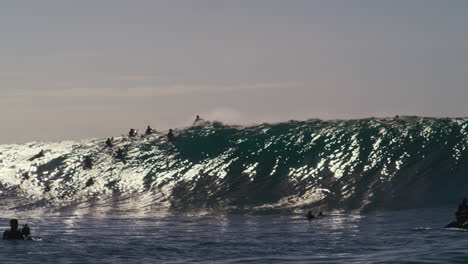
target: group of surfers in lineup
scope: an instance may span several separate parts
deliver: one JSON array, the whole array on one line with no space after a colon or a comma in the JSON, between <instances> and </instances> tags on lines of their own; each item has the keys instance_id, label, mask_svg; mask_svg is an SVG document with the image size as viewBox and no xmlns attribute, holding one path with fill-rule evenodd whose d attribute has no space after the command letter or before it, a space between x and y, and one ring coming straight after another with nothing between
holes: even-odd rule
<instances>
[{"instance_id":1,"label":"group of surfers in lineup","mask_svg":"<svg viewBox=\"0 0 468 264\"><path fill-rule=\"evenodd\" d=\"M10 219L10 228L5 230L3 234L3 239L12 240L26 240L31 239L31 232L28 224L24 224L22 228L18 228L18 219ZM91 156L84 156L83 165L84 169L91 169L93 164ZM116 152L115 158L125 163L125 154L123 149L119 148ZM32 161L45 156L45 151L41 150L40 152L28 159L28 161ZM169 129L167 136L168 141L171 142L176 138L172 129ZM111 148L114 146L113 141L115 140L112 138L107 138L105 143L106 147ZM136 137L138 134L137 130L131 128L128 134L130 138ZM155 132L149 125L145 132L145 136L149 136ZM86 182L86 188L94 184L93 178L91 178ZM194 124L195 125L202 120L197 114ZM46 185L46 192L50 190L50 186Z\"/></svg>"},{"instance_id":2,"label":"group of surfers in lineup","mask_svg":"<svg viewBox=\"0 0 468 264\"><path fill-rule=\"evenodd\" d=\"M125 163L125 154L123 148L116 149L117 150L115 158ZM175 140L175 136L173 130L171 129L170 128L166 136L169 142L173 142ZM152 127L148 125L145 131L144 136L148 136L151 135L156 132ZM135 128L131 128L128 134L128 137L131 138L138 136L138 132ZM111 138L107 138L106 143L105 141L106 147L112 148L113 146L113 142L114 138L113 137ZM196 125L201 122L205 120L199 117L199 115L197 115L194 122L193 121L193 125Z\"/></svg>"},{"instance_id":3,"label":"group of surfers in lineup","mask_svg":"<svg viewBox=\"0 0 468 264\"><path fill-rule=\"evenodd\" d=\"M122 148L118 148L115 155L115 159L126 163L124 150ZM83 165L84 169L92 169L92 160L91 156L85 156L83 161ZM175 139L174 131L170 128L166 136L169 142L173 142ZM29 162L42 157L46 155L43 149L37 154L28 159ZM135 128L131 128L128 134L128 138L134 138L138 136L138 132ZM107 138L105 143L106 147L111 148L114 146L114 139L112 136L111 138ZM144 134L144 136L149 136L156 132L152 127L148 125ZM197 115L192 125L196 125L204 121L199 115Z\"/></svg>"},{"instance_id":4,"label":"group of surfers in lineup","mask_svg":"<svg viewBox=\"0 0 468 264\"><path fill-rule=\"evenodd\" d=\"M116 152L115 158L118 160L123 161L121 162L126 163L124 150L122 148L118 148ZM175 140L175 136L173 130L171 129L170 128L166 136L169 142L173 142ZM130 138L134 138L138 136L138 132L135 128L131 128L128 134L129 139ZM145 131L144 136L149 136L156 132L155 130L148 125ZM106 142L105 143L107 148L112 148L114 139L113 137L111 138L107 138ZM200 116L196 114L196 117L193 123L193 125L197 125L199 123L204 122L204 119L200 118ZM87 167L86 165L85 168Z\"/></svg>"},{"instance_id":5,"label":"group of surfers in lineup","mask_svg":"<svg viewBox=\"0 0 468 264\"><path fill-rule=\"evenodd\" d=\"M125 164L126 162L126 154L123 148L118 148L115 152L114 157L115 161L119 161ZM84 170L92 169L93 165L93 160L90 154L84 157L82 163ZM45 156L45 151L40 149L40 152L33 156L27 159L30 161L34 161L34 160ZM168 141L172 143L176 138L172 129L169 130L166 136ZM108 148L113 148L114 144L114 137L110 138L107 138L104 145ZM128 138L134 138L138 136L138 132L135 128L131 128L128 134ZM154 134L156 131L148 125L145 132L144 136L148 136ZM205 120L201 118L197 115L192 125L202 124ZM90 186L94 184L93 178L90 178L85 184L85 188ZM51 189L50 185L46 184L45 187L45 192L49 192ZM22 174L24 178L29 178L28 172Z\"/></svg>"}]
</instances>

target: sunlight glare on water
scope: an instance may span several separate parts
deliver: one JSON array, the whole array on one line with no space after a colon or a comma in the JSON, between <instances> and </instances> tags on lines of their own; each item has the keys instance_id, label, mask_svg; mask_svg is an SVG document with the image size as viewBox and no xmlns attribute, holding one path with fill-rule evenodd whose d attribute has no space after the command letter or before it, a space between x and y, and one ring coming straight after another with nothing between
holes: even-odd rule
<instances>
[{"instance_id":1,"label":"sunlight glare on water","mask_svg":"<svg viewBox=\"0 0 468 264\"><path fill-rule=\"evenodd\" d=\"M34 241L2 241L1 259L9 263L133 263L137 261L141 263L397 263L408 262L457 263L466 258L468 251L463 245L468 242L467 232L442 229L441 226L451 219L447 217L452 212L446 208L435 208L366 214L352 213L347 214L335 213L309 222L300 214L244 215L222 215L178 216L131 218L126 216L106 217L96 217L92 215L67 215L28 217L20 217L20 223L29 223L35 237ZM14 257L21 252L28 252L20 258ZM1 218L2 223L7 223L9 219ZM459 243L451 243L455 238Z\"/></svg>"}]
</instances>

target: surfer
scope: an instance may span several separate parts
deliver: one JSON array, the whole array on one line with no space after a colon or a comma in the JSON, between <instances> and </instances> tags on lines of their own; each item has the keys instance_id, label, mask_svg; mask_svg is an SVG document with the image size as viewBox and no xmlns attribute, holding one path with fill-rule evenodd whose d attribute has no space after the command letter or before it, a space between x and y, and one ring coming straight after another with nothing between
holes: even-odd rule
<instances>
[{"instance_id":1,"label":"surfer","mask_svg":"<svg viewBox=\"0 0 468 264\"><path fill-rule=\"evenodd\" d=\"M468 229L468 202L466 198L464 198L459 205L456 212L455 213L455 217L456 221L449 224L444 227L446 228L451 228L449 227Z\"/></svg>"},{"instance_id":2,"label":"surfer","mask_svg":"<svg viewBox=\"0 0 468 264\"><path fill-rule=\"evenodd\" d=\"M85 188L90 186L94 184L94 181L92 177L90 178L89 178L87 182L85 184Z\"/></svg>"},{"instance_id":3,"label":"surfer","mask_svg":"<svg viewBox=\"0 0 468 264\"><path fill-rule=\"evenodd\" d=\"M85 156L83 163L83 168L86 169L92 169L93 162L91 156L89 155L87 156Z\"/></svg>"},{"instance_id":4,"label":"surfer","mask_svg":"<svg viewBox=\"0 0 468 264\"><path fill-rule=\"evenodd\" d=\"M44 152L42 149L39 153L28 159L29 161L33 161L33 160L44 156Z\"/></svg>"},{"instance_id":5,"label":"surfer","mask_svg":"<svg viewBox=\"0 0 468 264\"><path fill-rule=\"evenodd\" d=\"M23 240L24 239L24 235L21 229L18 229L18 220L16 219L11 219L10 222L10 229L5 230L3 234L3 239L19 239ZM26 224L28 234L29 236L30 232L29 227L28 228Z\"/></svg>"},{"instance_id":6,"label":"surfer","mask_svg":"<svg viewBox=\"0 0 468 264\"><path fill-rule=\"evenodd\" d=\"M194 125L196 125L199 121L203 120L198 116L200 115L197 115L195 120L193 124Z\"/></svg>"},{"instance_id":7,"label":"surfer","mask_svg":"<svg viewBox=\"0 0 468 264\"><path fill-rule=\"evenodd\" d=\"M131 128L128 134L129 137L131 138L136 136L137 134L136 130L132 128Z\"/></svg>"},{"instance_id":8,"label":"surfer","mask_svg":"<svg viewBox=\"0 0 468 264\"><path fill-rule=\"evenodd\" d=\"M153 129L148 125L146 130L145 133L146 136L151 135L153 133Z\"/></svg>"},{"instance_id":9,"label":"surfer","mask_svg":"<svg viewBox=\"0 0 468 264\"><path fill-rule=\"evenodd\" d=\"M125 154L122 148L119 148L117 151L115 158L116 159L120 160L124 163L126 163L125 156Z\"/></svg>"},{"instance_id":10,"label":"surfer","mask_svg":"<svg viewBox=\"0 0 468 264\"><path fill-rule=\"evenodd\" d=\"M468 222L468 203L466 198L463 198L463 199L459 205L457 210L455 214L456 218L458 224L462 226L467 222Z\"/></svg>"},{"instance_id":11,"label":"surfer","mask_svg":"<svg viewBox=\"0 0 468 264\"><path fill-rule=\"evenodd\" d=\"M21 230L22 234L24 239L26 239L30 238L30 233L31 235L30 229L28 225L29 224L24 224L22 229Z\"/></svg>"},{"instance_id":12,"label":"surfer","mask_svg":"<svg viewBox=\"0 0 468 264\"><path fill-rule=\"evenodd\" d=\"M106 146L110 148L113 147L113 142L112 144L113 138L107 138L106 142Z\"/></svg>"},{"instance_id":13,"label":"surfer","mask_svg":"<svg viewBox=\"0 0 468 264\"><path fill-rule=\"evenodd\" d=\"M169 131L167 135L168 140L171 142L175 139L175 137L172 129L169 129Z\"/></svg>"},{"instance_id":14,"label":"surfer","mask_svg":"<svg viewBox=\"0 0 468 264\"><path fill-rule=\"evenodd\" d=\"M309 210L307 214L306 215L307 219L310 221L315 218L315 217L310 210Z\"/></svg>"},{"instance_id":15,"label":"surfer","mask_svg":"<svg viewBox=\"0 0 468 264\"><path fill-rule=\"evenodd\" d=\"M320 216L318 217L323 216L323 213L321 209L317 216Z\"/></svg>"}]
</instances>

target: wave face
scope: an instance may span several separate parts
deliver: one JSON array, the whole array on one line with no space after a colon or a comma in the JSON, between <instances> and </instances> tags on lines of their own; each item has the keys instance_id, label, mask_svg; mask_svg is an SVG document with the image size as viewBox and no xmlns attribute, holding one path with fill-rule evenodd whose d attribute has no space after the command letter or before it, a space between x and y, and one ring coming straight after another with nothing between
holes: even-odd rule
<instances>
[{"instance_id":1,"label":"wave face","mask_svg":"<svg viewBox=\"0 0 468 264\"><path fill-rule=\"evenodd\" d=\"M294 121L245 127L227 126L216 123L175 130L176 138L171 144L162 132L146 137L129 138L117 137L112 148L106 148L104 139L51 143L35 142L19 145L0 145L0 208L4 210L61 210L72 208L112 212L139 213L206 211L247 212L317 208L344 210L379 210L437 206L450 203L455 206L459 199L468 195L468 118L437 118L403 117L397 120L372 118L358 120L324 121L320 120ZM124 149L125 163L115 157L117 148ZM87 155L93 160L92 168L84 168L83 161ZM44 150L44 156L29 161L39 150Z\"/></svg>"}]
</instances>

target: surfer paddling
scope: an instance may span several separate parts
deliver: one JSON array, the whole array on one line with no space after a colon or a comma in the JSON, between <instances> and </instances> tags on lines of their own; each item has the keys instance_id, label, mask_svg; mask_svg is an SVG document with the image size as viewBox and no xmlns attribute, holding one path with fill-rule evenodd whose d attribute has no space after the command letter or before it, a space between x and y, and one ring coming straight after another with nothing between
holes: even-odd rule
<instances>
[{"instance_id":1,"label":"surfer paddling","mask_svg":"<svg viewBox=\"0 0 468 264\"><path fill-rule=\"evenodd\" d=\"M41 150L39 153L28 159L30 161L32 161L38 158L40 158L44 156L44 150Z\"/></svg>"},{"instance_id":2,"label":"surfer paddling","mask_svg":"<svg viewBox=\"0 0 468 264\"><path fill-rule=\"evenodd\" d=\"M464 198L459 205L455 214L456 221L449 224L444 227L446 228L457 228L468 229L468 202L466 198Z\"/></svg>"},{"instance_id":3,"label":"surfer paddling","mask_svg":"<svg viewBox=\"0 0 468 264\"><path fill-rule=\"evenodd\" d=\"M324 216L323 215L323 213L321 209L320 212L315 216L310 209L305 216L306 216L307 220L311 221L312 220L316 218Z\"/></svg>"},{"instance_id":4,"label":"surfer paddling","mask_svg":"<svg viewBox=\"0 0 468 264\"><path fill-rule=\"evenodd\" d=\"M111 138L107 138L106 143L105 141L106 147L111 148L113 147L113 137Z\"/></svg>"}]
</instances>

